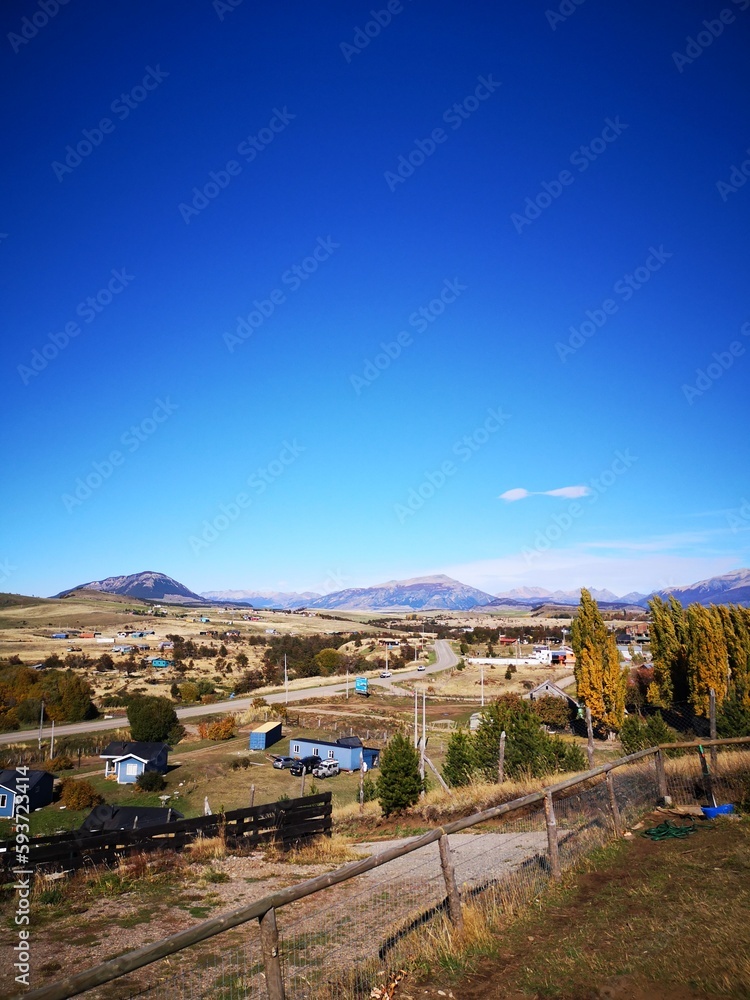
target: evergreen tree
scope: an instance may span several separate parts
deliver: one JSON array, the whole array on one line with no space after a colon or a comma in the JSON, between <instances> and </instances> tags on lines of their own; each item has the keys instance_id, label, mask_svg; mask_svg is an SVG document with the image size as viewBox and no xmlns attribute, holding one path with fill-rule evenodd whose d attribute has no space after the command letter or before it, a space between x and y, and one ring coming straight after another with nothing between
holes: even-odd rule
<instances>
[{"instance_id":1,"label":"evergreen tree","mask_svg":"<svg viewBox=\"0 0 750 1000\"><path fill-rule=\"evenodd\" d=\"M419 770L419 755L410 741L398 732L389 742L380 756L380 772L377 782L378 797L384 817L402 811L418 801L423 785Z\"/></svg>"},{"instance_id":2,"label":"evergreen tree","mask_svg":"<svg viewBox=\"0 0 750 1000\"><path fill-rule=\"evenodd\" d=\"M721 705L727 693L727 648L720 620L714 609L709 609L697 604L691 604L686 612L687 635L688 689L690 705L697 715L708 717L709 711L709 692L711 688L715 689L717 706Z\"/></svg>"},{"instance_id":3,"label":"evergreen tree","mask_svg":"<svg viewBox=\"0 0 750 1000\"><path fill-rule=\"evenodd\" d=\"M473 744L471 736L465 732L460 730L451 734L447 747L445 760L442 771L446 782L452 787L458 787L467 785L471 782L474 765Z\"/></svg>"},{"instance_id":4,"label":"evergreen tree","mask_svg":"<svg viewBox=\"0 0 750 1000\"><path fill-rule=\"evenodd\" d=\"M168 698L152 696L140 696L129 700L127 713L132 739L136 741L157 742L164 741L174 745L184 734L184 729L178 721L172 702Z\"/></svg>"},{"instance_id":5,"label":"evergreen tree","mask_svg":"<svg viewBox=\"0 0 750 1000\"><path fill-rule=\"evenodd\" d=\"M500 738L502 732L506 731L504 769L507 778L516 778L523 775L538 776L553 772L557 766L553 742L543 730L530 702L522 699L517 695L507 694L493 702L483 710L481 721L473 739L475 767L483 779L489 782L497 782Z\"/></svg>"},{"instance_id":6,"label":"evergreen tree","mask_svg":"<svg viewBox=\"0 0 750 1000\"><path fill-rule=\"evenodd\" d=\"M733 687L721 707L721 711L717 713L717 733L720 738L728 738L746 736L750 736L750 710L738 690Z\"/></svg>"}]
</instances>

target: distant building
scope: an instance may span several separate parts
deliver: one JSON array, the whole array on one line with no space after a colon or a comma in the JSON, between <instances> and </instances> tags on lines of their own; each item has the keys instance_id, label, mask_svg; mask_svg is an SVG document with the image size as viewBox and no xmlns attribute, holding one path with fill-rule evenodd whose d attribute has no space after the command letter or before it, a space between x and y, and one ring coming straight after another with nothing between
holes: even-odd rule
<instances>
[{"instance_id":1,"label":"distant building","mask_svg":"<svg viewBox=\"0 0 750 1000\"><path fill-rule=\"evenodd\" d=\"M535 700L546 696L550 696L562 699L567 701L570 707L578 709L580 706L578 701L548 679L544 681L527 693L522 696L524 699Z\"/></svg>"},{"instance_id":2,"label":"distant building","mask_svg":"<svg viewBox=\"0 0 750 1000\"><path fill-rule=\"evenodd\" d=\"M52 635L52 639L69 639L69 632L57 632Z\"/></svg>"},{"instance_id":3,"label":"distant building","mask_svg":"<svg viewBox=\"0 0 750 1000\"><path fill-rule=\"evenodd\" d=\"M289 755L298 758L313 755L317 755L324 759L337 760L341 770L356 771L360 769L360 753L368 769L378 765L380 749L364 747L361 740L357 737L342 737L335 742L302 738L291 739Z\"/></svg>"},{"instance_id":4,"label":"distant building","mask_svg":"<svg viewBox=\"0 0 750 1000\"><path fill-rule=\"evenodd\" d=\"M174 665L174 660L161 657L154 657L150 662L152 667L162 668L166 668L170 667Z\"/></svg>"}]
</instances>

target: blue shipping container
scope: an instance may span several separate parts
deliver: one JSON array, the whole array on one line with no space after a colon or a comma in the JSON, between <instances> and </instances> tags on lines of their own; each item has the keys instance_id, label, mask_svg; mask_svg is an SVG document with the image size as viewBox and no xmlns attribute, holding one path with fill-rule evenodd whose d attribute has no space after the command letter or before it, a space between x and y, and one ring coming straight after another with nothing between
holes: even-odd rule
<instances>
[{"instance_id":1,"label":"blue shipping container","mask_svg":"<svg viewBox=\"0 0 750 1000\"><path fill-rule=\"evenodd\" d=\"M250 733L249 746L249 750L264 750L276 743L282 738L282 723L280 722L268 722L260 726Z\"/></svg>"}]
</instances>

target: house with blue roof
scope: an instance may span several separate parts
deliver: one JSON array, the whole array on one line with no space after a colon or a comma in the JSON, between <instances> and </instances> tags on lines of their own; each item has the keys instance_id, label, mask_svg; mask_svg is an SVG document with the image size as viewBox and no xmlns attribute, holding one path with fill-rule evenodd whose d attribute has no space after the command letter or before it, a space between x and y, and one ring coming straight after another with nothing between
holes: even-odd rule
<instances>
[{"instance_id":1,"label":"house with blue roof","mask_svg":"<svg viewBox=\"0 0 750 1000\"><path fill-rule=\"evenodd\" d=\"M378 765L380 753L379 749L365 747L359 737L340 737L336 742L298 737L290 740L289 756L296 758L314 755L320 756L323 760L338 760L340 770L358 771L360 767L360 754L368 769Z\"/></svg>"}]
</instances>

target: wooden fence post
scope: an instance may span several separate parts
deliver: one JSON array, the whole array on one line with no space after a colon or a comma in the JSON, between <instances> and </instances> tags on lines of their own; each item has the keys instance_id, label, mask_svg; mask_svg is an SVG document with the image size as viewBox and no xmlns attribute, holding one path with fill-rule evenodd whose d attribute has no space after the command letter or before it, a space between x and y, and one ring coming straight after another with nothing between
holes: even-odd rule
<instances>
[{"instance_id":1,"label":"wooden fence post","mask_svg":"<svg viewBox=\"0 0 750 1000\"><path fill-rule=\"evenodd\" d=\"M502 784L504 780L504 766L505 752L506 734L504 730L501 733L500 738L498 760L498 783Z\"/></svg>"},{"instance_id":2,"label":"wooden fence post","mask_svg":"<svg viewBox=\"0 0 750 1000\"><path fill-rule=\"evenodd\" d=\"M448 836L444 833L438 840L441 866L446 887L447 893L449 915L451 922L458 931L463 930L463 918L460 893L457 887Z\"/></svg>"},{"instance_id":3,"label":"wooden fence post","mask_svg":"<svg viewBox=\"0 0 750 1000\"><path fill-rule=\"evenodd\" d=\"M279 951L279 941L275 913L275 909L271 907L259 920L262 952L266 979L266 985L269 1000L285 1000L284 986Z\"/></svg>"},{"instance_id":4,"label":"wooden fence post","mask_svg":"<svg viewBox=\"0 0 750 1000\"><path fill-rule=\"evenodd\" d=\"M659 802L665 805L671 805L671 797L668 795L663 753L659 748L655 755L658 796Z\"/></svg>"},{"instance_id":5,"label":"wooden fence post","mask_svg":"<svg viewBox=\"0 0 750 1000\"><path fill-rule=\"evenodd\" d=\"M587 752L589 769L594 769L594 741L591 712L590 707L586 706L585 713L588 739L587 746Z\"/></svg>"},{"instance_id":6,"label":"wooden fence post","mask_svg":"<svg viewBox=\"0 0 750 1000\"><path fill-rule=\"evenodd\" d=\"M612 814L615 837L620 838L623 833L620 813L616 798L614 783L614 776L612 771L608 771L606 775L606 780L610 806Z\"/></svg>"},{"instance_id":7,"label":"wooden fence post","mask_svg":"<svg viewBox=\"0 0 750 1000\"><path fill-rule=\"evenodd\" d=\"M557 825L551 793L546 793L544 801L544 807L548 844L551 877L553 881L559 880L561 875L557 831Z\"/></svg>"},{"instance_id":8,"label":"wooden fence post","mask_svg":"<svg viewBox=\"0 0 750 1000\"><path fill-rule=\"evenodd\" d=\"M255 789L255 784L251 784L250 809L251 807L252 809L254 805Z\"/></svg>"},{"instance_id":9,"label":"wooden fence post","mask_svg":"<svg viewBox=\"0 0 750 1000\"><path fill-rule=\"evenodd\" d=\"M716 696L715 689L711 688L709 694L709 712L710 740L717 740L716 703ZM713 745L710 748L710 762L711 772L714 777L716 776L718 758L717 747Z\"/></svg>"}]
</instances>

